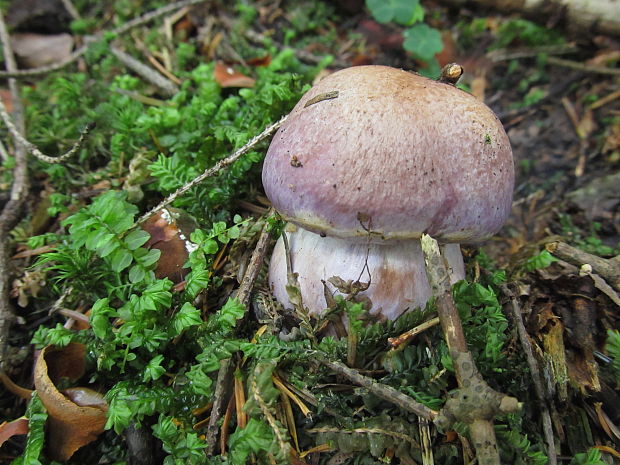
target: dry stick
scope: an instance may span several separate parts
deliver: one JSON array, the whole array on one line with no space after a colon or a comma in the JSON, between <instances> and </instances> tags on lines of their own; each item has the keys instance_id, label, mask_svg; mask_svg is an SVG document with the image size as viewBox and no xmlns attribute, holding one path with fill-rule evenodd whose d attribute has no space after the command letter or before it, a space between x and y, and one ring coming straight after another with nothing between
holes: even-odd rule
<instances>
[{"instance_id":1,"label":"dry stick","mask_svg":"<svg viewBox=\"0 0 620 465\"><path fill-rule=\"evenodd\" d=\"M69 151L59 156L55 157L50 156L43 153L32 143L25 138L14 124L4 105L0 99L0 117L15 140L19 142L26 150L36 158L44 162L52 164L60 163L71 157L81 149L86 138L91 130L95 127L95 123L89 123L81 133L78 140Z\"/></svg>"},{"instance_id":2,"label":"dry stick","mask_svg":"<svg viewBox=\"0 0 620 465\"><path fill-rule=\"evenodd\" d=\"M278 121L267 127L258 135L253 138L243 146L232 154L221 160L212 167L206 169L203 173L186 184L170 195L155 207L138 219L137 224L141 224L158 211L170 204L183 194L204 180L219 173L221 170L231 165L261 141L267 137L281 126L287 118L287 114Z\"/></svg>"},{"instance_id":3,"label":"dry stick","mask_svg":"<svg viewBox=\"0 0 620 465\"><path fill-rule=\"evenodd\" d=\"M89 43L77 49L66 59L54 64L48 66L24 70L10 69L6 71L0 71L0 78L14 77L15 78L23 78L42 75L61 69L74 62L85 54L89 47ZM160 8L147 13L130 21L119 27L110 31L111 34L120 35L135 27L142 25L156 18L164 15L172 11L185 7L205 2L207 0L183 0ZM100 38L102 33L89 40L91 42Z\"/></svg>"},{"instance_id":4,"label":"dry stick","mask_svg":"<svg viewBox=\"0 0 620 465\"><path fill-rule=\"evenodd\" d=\"M500 459L492 419L499 413L507 413L517 411L519 407L517 400L496 391L488 386L478 371L472 356L468 349L458 311L452 297L448 271L437 242L428 235L423 235L421 239L422 248L425 258L427 275L436 300L437 310L452 360L459 388L453 392L434 422L443 430L457 421L465 422L469 427L469 432L475 447L479 465L500 465Z\"/></svg>"},{"instance_id":5,"label":"dry stick","mask_svg":"<svg viewBox=\"0 0 620 465\"><path fill-rule=\"evenodd\" d=\"M370 392L380 398L392 403L402 409L415 414L427 420L434 420L438 413L413 399L407 395L387 385L382 384L371 378L360 374L357 370L350 368L341 362L329 360L318 354L311 359L325 366L334 372L345 377L352 382L365 388Z\"/></svg>"},{"instance_id":6,"label":"dry stick","mask_svg":"<svg viewBox=\"0 0 620 465\"><path fill-rule=\"evenodd\" d=\"M9 278L9 265L10 261L9 248L9 232L18 222L29 191L29 184L27 164L27 150L16 138L14 143L15 166L12 173L13 180L8 200L0 212L0 370L4 369L6 350L8 343L9 331L13 318L9 298L10 287ZM16 125L16 132L23 133L25 129L24 114L17 83L15 79L9 79L8 83L12 99ZM3 14L0 10L0 41L2 45L6 66L9 71L13 71L17 68Z\"/></svg>"},{"instance_id":7,"label":"dry stick","mask_svg":"<svg viewBox=\"0 0 620 465\"><path fill-rule=\"evenodd\" d=\"M510 300L512 314L523 350L524 351L534 385L536 395L538 399L542 415L543 431L547 445L547 453L549 461L549 465L557 465L557 457L555 447L555 441L550 413L548 407L548 397L543 386L542 377L527 331L525 327L517 300L511 289L506 285L502 285L501 290Z\"/></svg>"},{"instance_id":8,"label":"dry stick","mask_svg":"<svg viewBox=\"0 0 620 465\"><path fill-rule=\"evenodd\" d=\"M71 0L62 0L62 3L65 9L70 15L73 20L77 20L81 19L81 17L78 11L73 4Z\"/></svg>"},{"instance_id":9,"label":"dry stick","mask_svg":"<svg viewBox=\"0 0 620 465\"><path fill-rule=\"evenodd\" d=\"M559 58L552 56L547 56L547 62L554 65L568 68L584 72L591 73L615 76L620 76L620 69L616 68L609 68L605 67L588 65L583 63L573 61Z\"/></svg>"},{"instance_id":10,"label":"dry stick","mask_svg":"<svg viewBox=\"0 0 620 465\"><path fill-rule=\"evenodd\" d=\"M546 250L561 259L576 266L581 266L585 264L591 265L593 271L604 278L615 290L620 291L620 264L612 260L605 259L588 253L559 241L556 241L545 244Z\"/></svg>"},{"instance_id":11,"label":"dry stick","mask_svg":"<svg viewBox=\"0 0 620 465\"><path fill-rule=\"evenodd\" d=\"M169 97L174 95L179 92L179 87L157 71L144 64L123 51L113 46L110 46L110 51L119 61L139 75L160 89Z\"/></svg>"},{"instance_id":12,"label":"dry stick","mask_svg":"<svg viewBox=\"0 0 620 465\"><path fill-rule=\"evenodd\" d=\"M393 348L397 348L401 345L408 342L413 338L419 334L436 325L440 322L438 317L435 317L419 325L396 337L388 338L388 342Z\"/></svg>"},{"instance_id":13,"label":"dry stick","mask_svg":"<svg viewBox=\"0 0 620 465\"><path fill-rule=\"evenodd\" d=\"M214 453L219 431L219 421L228 404L228 400L231 390L230 388L234 366L230 358L221 360L217 378L213 404L207 430L207 441L206 454L211 455ZM246 308L246 314L250 301L250 295L255 283L266 254L268 242L270 237L269 224L265 222L256 246L252 254L247 268L237 293L237 298L241 304Z\"/></svg>"}]
</instances>

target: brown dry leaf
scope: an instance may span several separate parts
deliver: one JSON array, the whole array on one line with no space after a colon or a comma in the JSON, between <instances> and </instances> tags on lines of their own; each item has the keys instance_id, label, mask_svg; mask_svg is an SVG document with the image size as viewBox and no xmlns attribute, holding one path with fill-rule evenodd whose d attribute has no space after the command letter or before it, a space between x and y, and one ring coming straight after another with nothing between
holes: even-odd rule
<instances>
[{"instance_id":1,"label":"brown dry leaf","mask_svg":"<svg viewBox=\"0 0 620 465\"><path fill-rule=\"evenodd\" d=\"M87 388L71 388L61 393L55 386L55 382L64 377L74 380L78 379L84 373L84 364L85 346L73 343L62 349L49 346L42 350L35 367L34 381L38 394L48 413L48 425L49 437L48 444L50 458L61 461L67 460L80 448L96 439L103 432L106 421L107 405L101 394Z\"/></svg>"},{"instance_id":2,"label":"brown dry leaf","mask_svg":"<svg viewBox=\"0 0 620 465\"><path fill-rule=\"evenodd\" d=\"M26 68L36 68L60 62L70 57L74 43L73 37L67 33L61 34L47 35L32 33L15 33L11 35L11 44L16 55L22 66Z\"/></svg>"},{"instance_id":3,"label":"brown dry leaf","mask_svg":"<svg viewBox=\"0 0 620 465\"><path fill-rule=\"evenodd\" d=\"M27 434L29 430L28 422L28 418L24 417L21 417L17 419L10 422L4 422L0 424L0 447L9 439L14 436Z\"/></svg>"},{"instance_id":4,"label":"brown dry leaf","mask_svg":"<svg viewBox=\"0 0 620 465\"><path fill-rule=\"evenodd\" d=\"M154 274L160 279L169 277L175 284L182 281L189 270L182 268L189 256L189 251L192 245L189 239L190 234L196 227L196 222L191 216L180 210L172 208L166 208L156 213L142 224L142 228L151 235L146 247L158 249L162 252Z\"/></svg>"},{"instance_id":5,"label":"brown dry leaf","mask_svg":"<svg viewBox=\"0 0 620 465\"><path fill-rule=\"evenodd\" d=\"M13 106L12 95L10 91L6 89L0 89L0 98L6 109L8 113L12 113L13 111Z\"/></svg>"},{"instance_id":6,"label":"brown dry leaf","mask_svg":"<svg viewBox=\"0 0 620 465\"><path fill-rule=\"evenodd\" d=\"M255 79L244 75L236 71L231 67L221 62L216 62L214 73L214 78L219 85L224 88L234 88L243 87L248 88L253 87L255 83Z\"/></svg>"},{"instance_id":7,"label":"brown dry leaf","mask_svg":"<svg viewBox=\"0 0 620 465\"><path fill-rule=\"evenodd\" d=\"M22 277L13 281L12 285L11 296L18 299L18 305L24 309L29 304L29 296L37 297L39 292L46 284L45 277L46 279L46 273L41 270L34 270L32 271L25 271Z\"/></svg>"}]
</instances>

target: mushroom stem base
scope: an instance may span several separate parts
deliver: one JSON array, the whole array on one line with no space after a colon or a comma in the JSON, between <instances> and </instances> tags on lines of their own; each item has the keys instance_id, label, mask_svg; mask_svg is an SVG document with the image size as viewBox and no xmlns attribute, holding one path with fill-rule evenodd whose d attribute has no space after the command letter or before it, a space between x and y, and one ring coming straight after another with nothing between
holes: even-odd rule
<instances>
[{"instance_id":1,"label":"mushroom stem base","mask_svg":"<svg viewBox=\"0 0 620 465\"><path fill-rule=\"evenodd\" d=\"M325 293L342 294L328 279L338 277L344 281L368 283L368 288L358 294L367 297L372 301L371 314L383 319L393 320L405 312L424 306L432 294L425 269L424 260L419 240L414 240L380 243L369 243L332 237L324 237L298 227L292 233L287 231L292 272L297 273L304 307L308 308L310 315L320 316L327 307ZM281 237L275 246L270 265L269 280L274 295L286 308L291 306L286 290L287 278L286 255L284 242ZM446 244L444 251L452 283L464 278L465 274L459 244Z\"/></svg>"}]
</instances>

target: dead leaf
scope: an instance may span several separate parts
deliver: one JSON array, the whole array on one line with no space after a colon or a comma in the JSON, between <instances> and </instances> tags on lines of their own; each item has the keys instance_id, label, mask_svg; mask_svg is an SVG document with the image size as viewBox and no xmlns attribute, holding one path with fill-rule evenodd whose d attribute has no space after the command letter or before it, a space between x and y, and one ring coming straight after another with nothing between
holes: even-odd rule
<instances>
[{"instance_id":1,"label":"dead leaf","mask_svg":"<svg viewBox=\"0 0 620 465\"><path fill-rule=\"evenodd\" d=\"M0 98L6 109L8 113L12 113L13 109L13 106L12 95L10 91L6 89L0 89Z\"/></svg>"},{"instance_id":2,"label":"dead leaf","mask_svg":"<svg viewBox=\"0 0 620 465\"><path fill-rule=\"evenodd\" d=\"M14 436L27 434L29 430L29 426L28 418L22 417L17 419L10 422L4 422L0 424L0 447L9 439Z\"/></svg>"},{"instance_id":3,"label":"dead leaf","mask_svg":"<svg viewBox=\"0 0 620 465\"><path fill-rule=\"evenodd\" d=\"M256 67L268 66L271 62L271 55L267 54L266 56L260 57L250 58L252 59L247 60L247 64Z\"/></svg>"},{"instance_id":4,"label":"dead leaf","mask_svg":"<svg viewBox=\"0 0 620 465\"><path fill-rule=\"evenodd\" d=\"M236 71L231 67L221 62L217 62L214 71L214 78L219 85L224 88L241 88L239 87L248 88L253 87L255 83L255 79L244 75Z\"/></svg>"},{"instance_id":5,"label":"dead leaf","mask_svg":"<svg viewBox=\"0 0 620 465\"><path fill-rule=\"evenodd\" d=\"M195 220L184 211L172 208L166 208L156 213L142 224L142 228L152 236L145 246L162 251L154 274L160 279L169 277L175 284L182 281L189 270L182 268L189 256L189 251L193 247L189 237L191 233L197 226Z\"/></svg>"},{"instance_id":6,"label":"dead leaf","mask_svg":"<svg viewBox=\"0 0 620 465\"><path fill-rule=\"evenodd\" d=\"M34 381L38 394L48 413L48 430L49 436L48 445L50 458L61 461L67 460L80 448L96 439L103 432L106 420L107 405L102 394L88 388L71 388L62 392L57 389L55 383L62 378L68 378L74 381L81 377L84 371L84 364L85 346L73 343L64 348L59 349L53 346L48 346L42 350L35 366Z\"/></svg>"},{"instance_id":7,"label":"dead leaf","mask_svg":"<svg viewBox=\"0 0 620 465\"><path fill-rule=\"evenodd\" d=\"M33 391L22 387L13 382L11 378L5 373L2 371L0 371L0 381L8 391L21 398L25 400L30 400L32 395Z\"/></svg>"},{"instance_id":8,"label":"dead leaf","mask_svg":"<svg viewBox=\"0 0 620 465\"><path fill-rule=\"evenodd\" d=\"M12 286L11 296L18 299L18 305L24 309L29 304L29 296L37 297L40 290L43 289L46 283L46 273L42 270L34 270L30 271L25 271L23 277L13 280Z\"/></svg>"},{"instance_id":9,"label":"dead leaf","mask_svg":"<svg viewBox=\"0 0 620 465\"><path fill-rule=\"evenodd\" d=\"M11 44L19 62L24 68L36 68L60 62L70 57L74 43L73 37L68 34L47 35L32 33L15 33L11 35Z\"/></svg>"}]
</instances>

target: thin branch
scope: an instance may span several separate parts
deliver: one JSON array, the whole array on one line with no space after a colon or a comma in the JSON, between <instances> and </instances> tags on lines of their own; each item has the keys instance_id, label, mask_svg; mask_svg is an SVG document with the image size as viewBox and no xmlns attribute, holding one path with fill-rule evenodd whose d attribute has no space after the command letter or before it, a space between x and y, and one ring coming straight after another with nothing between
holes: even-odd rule
<instances>
[{"instance_id":1,"label":"thin branch","mask_svg":"<svg viewBox=\"0 0 620 465\"><path fill-rule=\"evenodd\" d=\"M607 259L594 255L588 253L559 241L555 241L545 244L546 250L561 259L576 266L581 266L585 264L589 264L594 272L604 278L615 290L620 291L620 265L614 259Z\"/></svg>"},{"instance_id":2,"label":"thin branch","mask_svg":"<svg viewBox=\"0 0 620 465\"><path fill-rule=\"evenodd\" d=\"M439 427L446 428L458 420L469 425L469 433L476 450L479 465L498 465L500 461L496 438L492 420L497 414L517 411L519 407L517 400L496 391L489 387L480 374L468 348L459 314L452 296L448 271L444 257L442 257L438 243L428 235L422 235L421 244L425 259L427 275L436 300L437 310L454 368L459 388L453 391L435 421Z\"/></svg>"},{"instance_id":3,"label":"thin branch","mask_svg":"<svg viewBox=\"0 0 620 465\"><path fill-rule=\"evenodd\" d=\"M547 63L562 67L564 67L584 72L598 74L616 76L620 76L620 69L616 68L610 68L598 66L589 65L582 63L574 61L558 58L550 55L547 59Z\"/></svg>"},{"instance_id":4,"label":"thin branch","mask_svg":"<svg viewBox=\"0 0 620 465\"><path fill-rule=\"evenodd\" d=\"M71 0L61 0L63 5L65 9L70 15L73 20L77 20L81 19L81 17L78 11L74 5L73 4Z\"/></svg>"},{"instance_id":5,"label":"thin branch","mask_svg":"<svg viewBox=\"0 0 620 465\"><path fill-rule=\"evenodd\" d=\"M534 389L539 402L539 406L542 418L543 431L547 445L547 454L549 461L549 465L557 465L557 457L555 447L555 441L550 413L548 408L549 400L543 387L542 376L536 359L534 353L530 339L522 319L521 310L513 291L506 285L501 286L502 292L510 299L510 306L521 344L524 351L534 385Z\"/></svg>"},{"instance_id":6,"label":"thin branch","mask_svg":"<svg viewBox=\"0 0 620 465\"><path fill-rule=\"evenodd\" d=\"M347 378L352 382L365 388L370 392L378 397L391 403L402 409L415 414L427 420L432 420L437 416L437 412L418 402L409 396L387 385L378 382L373 379L360 374L357 370L353 369L338 361L332 361L320 356L315 356L313 360L325 366L334 372Z\"/></svg>"},{"instance_id":7,"label":"thin branch","mask_svg":"<svg viewBox=\"0 0 620 465\"><path fill-rule=\"evenodd\" d=\"M217 174L223 169L231 165L251 149L281 126L289 116L287 114L278 121L267 127L259 134L253 138L243 146L227 157L221 160L212 167L206 169L203 173L186 184L170 195L155 207L138 219L137 224L141 224L159 210L169 205L186 192L194 187L206 179Z\"/></svg>"},{"instance_id":8,"label":"thin branch","mask_svg":"<svg viewBox=\"0 0 620 465\"><path fill-rule=\"evenodd\" d=\"M236 296L242 306L249 307L251 293L265 258L270 237L269 224L266 220L261 232L258 241L250 258L249 263L241 281L240 287L237 291ZM270 209L266 216L268 217L273 214L274 209Z\"/></svg>"},{"instance_id":9,"label":"thin branch","mask_svg":"<svg viewBox=\"0 0 620 465\"><path fill-rule=\"evenodd\" d=\"M9 199L0 212L0 370L4 368L10 327L13 320L9 297L10 287L10 279L9 265L10 261L9 248L9 233L17 223L21 217L22 210L29 190L29 185L27 161L27 151L20 141L15 139L14 147L15 165L12 175L12 182ZM16 133L23 132L25 127L23 107L20 98L18 85L15 79L9 79L8 82L14 109ZM8 70L13 71L17 68L3 14L0 10L0 39L4 55L4 59Z\"/></svg>"},{"instance_id":10,"label":"thin branch","mask_svg":"<svg viewBox=\"0 0 620 465\"><path fill-rule=\"evenodd\" d=\"M15 78L24 78L38 76L62 69L74 62L85 54L92 42L101 38L103 34L99 33L95 37L88 40L88 43L77 49L67 58L57 63L47 66L27 70L7 69L7 71L0 71L0 78L14 77ZM163 7L147 13L132 20L117 28L109 32L114 35L120 35L135 27L145 24L172 11L188 6L205 2L207 0L183 0Z\"/></svg>"},{"instance_id":11,"label":"thin branch","mask_svg":"<svg viewBox=\"0 0 620 465\"><path fill-rule=\"evenodd\" d=\"M225 359L220 361L220 368L216 382L214 401L207 429L207 444L206 451L207 455L213 455L217 441L220 420L225 411L225 408L228 404L232 374L234 366L231 359ZM250 301L250 296L266 254L268 242L270 237L269 225L266 220L255 248L251 256L250 261L239 288L236 296L239 301L245 308L247 312Z\"/></svg>"},{"instance_id":12,"label":"thin branch","mask_svg":"<svg viewBox=\"0 0 620 465\"><path fill-rule=\"evenodd\" d=\"M218 373L213 399L214 399L206 435L206 445L205 452L207 456L213 456L217 442L219 427L219 421L227 406L231 394L232 380L234 365L231 358L220 360L220 367Z\"/></svg>"},{"instance_id":13,"label":"thin branch","mask_svg":"<svg viewBox=\"0 0 620 465\"><path fill-rule=\"evenodd\" d=\"M179 92L179 87L174 83L154 69L144 64L130 55L119 49L113 46L110 46L110 51L120 62L140 76L160 89L169 97L174 95Z\"/></svg>"},{"instance_id":14,"label":"thin branch","mask_svg":"<svg viewBox=\"0 0 620 465\"><path fill-rule=\"evenodd\" d=\"M30 153L38 159L44 162L52 164L60 163L71 157L81 149L86 138L91 130L95 127L94 123L88 124L83 131L82 131L78 140L69 151L57 157L52 157L43 153L33 144L24 137L14 124L4 105L0 99L0 117L13 137Z\"/></svg>"}]
</instances>

